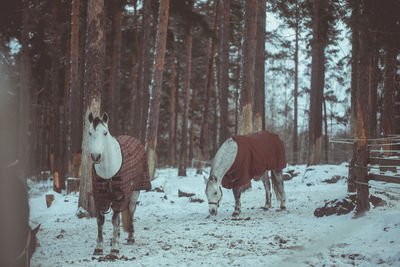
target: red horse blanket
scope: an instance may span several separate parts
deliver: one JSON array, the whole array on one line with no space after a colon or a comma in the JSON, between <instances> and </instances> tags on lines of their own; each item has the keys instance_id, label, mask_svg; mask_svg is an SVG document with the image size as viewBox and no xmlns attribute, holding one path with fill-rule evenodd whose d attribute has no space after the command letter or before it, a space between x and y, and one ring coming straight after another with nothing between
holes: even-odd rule
<instances>
[{"instance_id":1,"label":"red horse blanket","mask_svg":"<svg viewBox=\"0 0 400 267\"><path fill-rule=\"evenodd\" d=\"M110 179L104 179L97 175L93 166L93 192L96 210L99 211L107 211L111 205L112 209L116 211L122 211L126 209L129 203L133 191L143 190L147 190L151 189L147 159L145 150L142 144L135 138L128 136L120 136L116 138L120 145L122 154L122 166L115 176Z\"/></svg>"},{"instance_id":2,"label":"red horse blanket","mask_svg":"<svg viewBox=\"0 0 400 267\"><path fill-rule=\"evenodd\" d=\"M268 170L280 170L286 168L286 162L284 145L278 135L265 131L261 131L255 133L244 135L238 135L233 137L238 146L238 151L234 163L222 179L222 186L229 189L235 187L241 186L249 182L253 178L258 177L265 173Z\"/></svg>"}]
</instances>

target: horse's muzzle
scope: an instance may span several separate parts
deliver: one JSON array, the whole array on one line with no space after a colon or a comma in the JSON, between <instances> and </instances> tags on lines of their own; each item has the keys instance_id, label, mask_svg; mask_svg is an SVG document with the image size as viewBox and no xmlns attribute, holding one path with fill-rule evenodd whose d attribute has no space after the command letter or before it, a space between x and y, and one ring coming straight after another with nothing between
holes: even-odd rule
<instances>
[{"instance_id":1,"label":"horse's muzzle","mask_svg":"<svg viewBox=\"0 0 400 267\"><path fill-rule=\"evenodd\" d=\"M96 163L98 163L100 161L101 155L102 154L95 154L91 153L91 157L93 162Z\"/></svg>"},{"instance_id":2,"label":"horse's muzzle","mask_svg":"<svg viewBox=\"0 0 400 267\"><path fill-rule=\"evenodd\" d=\"M217 209L215 208L211 208L209 211L211 215L215 216L216 214L217 216Z\"/></svg>"}]
</instances>

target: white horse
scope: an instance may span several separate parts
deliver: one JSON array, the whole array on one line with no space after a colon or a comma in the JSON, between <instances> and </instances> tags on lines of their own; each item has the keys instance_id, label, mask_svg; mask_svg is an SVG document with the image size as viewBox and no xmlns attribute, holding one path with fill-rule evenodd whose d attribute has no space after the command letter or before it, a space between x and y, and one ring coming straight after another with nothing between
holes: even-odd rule
<instances>
[{"instance_id":1,"label":"white horse","mask_svg":"<svg viewBox=\"0 0 400 267\"><path fill-rule=\"evenodd\" d=\"M204 178L206 185L205 193L207 197L209 206L209 213L212 215L216 215L222 196L221 182L224 177L230 170L236 159L238 152L238 143L232 138L228 138L221 146L218 150L213 160L209 180L205 176ZM282 175L282 169L277 170L272 170L271 178L276 196L277 199L281 202L280 207L281 210L285 210L285 200L286 200ZM262 208L267 211L271 206L271 186L267 169L261 177L266 193L266 200L265 204ZM232 216L238 216L241 211L241 205L240 198L242 190L242 186L233 186L232 189L235 200L235 208ZM252 177L253 179L258 177Z\"/></svg>"},{"instance_id":2,"label":"white horse","mask_svg":"<svg viewBox=\"0 0 400 267\"><path fill-rule=\"evenodd\" d=\"M111 180L118 173L121 168L123 159L122 158L121 146L117 139L110 135L108 128L108 116L105 112L101 117L93 117L91 112L88 118L90 123L89 132L89 144L91 156L96 174L102 178ZM140 191L133 191L133 192L130 198L128 208L122 211L122 220L124 230L128 232L128 236L127 240L128 244L134 244L134 233L133 218L136 208L136 206ZM119 254L120 222L120 212L113 209L112 221L113 227L112 247L111 254ZM105 211L100 211L96 209L98 232L97 244L93 255L99 255L103 254L103 226L105 218Z\"/></svg>"}]
</instances>

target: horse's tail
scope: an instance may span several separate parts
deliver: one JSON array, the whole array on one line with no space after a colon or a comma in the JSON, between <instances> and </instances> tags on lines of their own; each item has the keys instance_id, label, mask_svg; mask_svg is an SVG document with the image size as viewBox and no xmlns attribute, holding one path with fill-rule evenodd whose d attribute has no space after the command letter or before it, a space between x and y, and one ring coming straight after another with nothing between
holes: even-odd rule
<instances>
[{"instance_id":1,"label":"horse's tail","mask_svg":"<svg viewBox=\"0 0 400 267\"><path fill-rule=\"evenodd\" d=\"M128 232L130 231L130 227L132 227L132 225L133 215L131 210L129 207L122 211L122 224L124 231Z\"/></svg>"}]
</instances>

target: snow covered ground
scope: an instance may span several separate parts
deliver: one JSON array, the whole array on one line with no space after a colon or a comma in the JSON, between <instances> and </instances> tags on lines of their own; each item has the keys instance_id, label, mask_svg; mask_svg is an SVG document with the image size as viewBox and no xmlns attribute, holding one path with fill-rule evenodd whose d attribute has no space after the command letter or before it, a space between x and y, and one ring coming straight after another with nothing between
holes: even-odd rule
<instances>
[{"instance_id":1,"label":"snow covered ground","mask_svg":"<svg viewBox=\"0 0 400 267\"><path fill-rule=\"evenodd\" d=\"M314 216L315 209L323 206L325 201L343 198L346 194L346 186L347 167L343 164L338 166L326 165L315 167L305 173L305 166L290 166L299 174L290 181L285 181L287 211L277 211L279 204L273 196L273 208L268 211L260 209L265 203L265 192L261 181L252 182L252 188L242 195L242 212L239 218L231 218L235 201L232 192L224 189L222 202L216 217L208 218L208 206L204 192L205 187L203 177L195 174L195 170L188 169L188 177L178 177L176 169L159 169L151 186L162 190L141 193L135 216L135 245L124 244L127 233L121 232L121 248L119 258L115 260L102 261L101 257L92 255L96 243L97 227L95 218L78 219L76 215L78 198L77 194L58 194L52 191L50 182L34 183L30 182L31 225L42 224L38 235L40 246L32 258L32 266L211 266L389 266L400 266L400 188L391 184L386 185L390 193L382 193L382 183L378 189L371 188L369 192L387 201L386 205L373 208L363 217L353 220L354 212L339 216L335 215L318 218ZM105 253L110 253L109 241L112 235L111 214L107 214L104 229ZM46 207L45 196L49 192L56 196L51 208ZM178 190L196 194L190 198L178 196ZM335 183L323 182L335 176L340 180ZM200 199L206 202L195 202Z\"/></svg>"}]
</instances>

